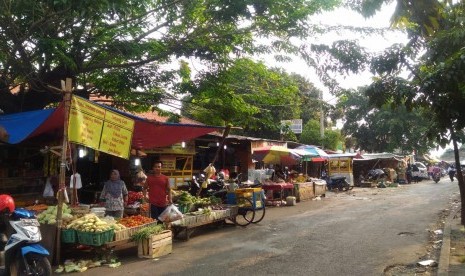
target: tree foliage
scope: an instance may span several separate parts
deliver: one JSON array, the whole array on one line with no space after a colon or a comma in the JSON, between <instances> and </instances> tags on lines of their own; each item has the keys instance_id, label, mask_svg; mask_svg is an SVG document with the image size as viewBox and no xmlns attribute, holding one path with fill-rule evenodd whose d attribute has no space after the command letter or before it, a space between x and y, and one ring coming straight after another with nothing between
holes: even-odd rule
<instances>
[{"instance_id":1,"label":"tree foliage","mask_svg":"<svg viewBox=\"0 0 465 276\"><path fill-rule=\"evenodd\" d=\"M329 129L325 129L324 133L324 137L321 137L320 129L320 125L319 121L312 119L314 120L310 120L304 125L302 133L300 138L300 142L304 144L320 146L326 149L336 150L338 145L342 142L342 139L340 131L336 130Z\"/></svg>"},{"instance_id":2,"label":"tree foliage","mask_svg":"<svg viewBox=\"0 0 465 276\"><path fill-rule=\"evenodd\" d=\"M426 109L430 112L431 125L426 132L426 137L435 139L441 146L453 142L462 204L461 223L465 225L465 184L461 170L458 143L464 141L465 111L463 107L465 103L465 53L464 49L465 34L463 27L465 20L465 5L464 1L432 0L414 1L398 0L396 12L393 17L393 25L405 27L408 32L410 40L407 45L401 45L388 49L372 63L371 71L378 76L368 90L369 99L378 105L389 103L396 105L404 105L409 110L418 107ZM405 72L410 73L405 77Z\"/></svg>"},{"instance_id":3,"label":"tree foliage","mask_svg":"<svg viewBox=\"0 0 465 276\"><path fill-rule=\"evenodd\" d=\"M248 59L238 59L229 67L213 72L205 72L197 77L194 81L186 84L185 89L189 94L184 100L183 114L206 123L216 125L225 125L230 124L244 128L240 133L257 137L271 138L278 139L280 134L281 121L300 117L300 98L297 84L291 76L281 70L275 69L269 69L262 63L258 63Z\"/></svg>"},{"instance_id":4,"label":"tree foliage","mask_svg":"<svg viewBox=\"0 0 465 276\"><path fill-rule=\"evenodd\" d=\"M353 147L369 152L396 152L402 154L409 154L414 150L419 154L424 154L434 147L433 141L427 139L426 134L431 125L430 116L426 110L415 109L410 112L402 105L398 105L392 108L390 104L384 104L379 107L371 105L364 89L362 87L357 91L349 91L341 100L338 105L342 107L345 112L345 121L343 129L343 133L355 139L355 143Z\"/></svg>"},{"instance_id":5,"label":"tree foliage","mask_svg":"<svg viewBox=\"0 0 465 276\"><path fill-rule=\"evenodd\" d=\"M308 16L338 4L337 0L319 0L315 1L285 0L254 1L208 0L199 1L181 0L140 0L134 1L112 0L5 0L0 3L0 109L8 113L42 108L51 102L59 101L62 96L50 90L49 85L60 87L60 81L67 77L73 78L78 93L85 96L92 93L113 97L115 103L128 109L144 109L169 99L167 92L179 85L178 71L167 65L181 57L197 59L213 69L223 66L229 60L243 55L278 52L295 52L299 49L292 45L291 38L303 38L310 32L307 22Z\"/></svg>"}]
</instances>

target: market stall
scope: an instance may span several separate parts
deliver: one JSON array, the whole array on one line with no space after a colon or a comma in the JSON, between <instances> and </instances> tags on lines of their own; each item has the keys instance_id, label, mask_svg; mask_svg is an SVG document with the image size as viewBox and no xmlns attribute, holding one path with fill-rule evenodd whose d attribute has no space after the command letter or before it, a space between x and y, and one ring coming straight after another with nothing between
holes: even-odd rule
<instances>
[{"instance_id":1,"label":"market stall","mask_svg":"<svg viewBox=\"0 0 465 276\"><path fill-rule=\"evenodd\" d=\"M280 182L282 183L277 182L267 181L263 183L262 187L265 192L266 198L266 203L270 205L274 205L278 206L285 205L286 204L285 200L287 196L293 196L294 194L294 186L292 183Z\"/></svg>"},{"instance_id":2,"label":"market stall","mask_svg":"<svg viewBox=\"0 0 465 276\"><path fill-rule=\"evenodd\" d=\"M173 236L176 238L182 238L187 241L190 237L190 236L198 227L210 224L218 223L222 223L229 221L233 223L237 223L236 218L238 214L240 206L237 204L223 204L219 198L212 197L208 198L202 198L192 195L187 192L181 192L175 201L183 215L181 219L172 222L171 227L173 231Z\"/></svg>"}]
</instances>

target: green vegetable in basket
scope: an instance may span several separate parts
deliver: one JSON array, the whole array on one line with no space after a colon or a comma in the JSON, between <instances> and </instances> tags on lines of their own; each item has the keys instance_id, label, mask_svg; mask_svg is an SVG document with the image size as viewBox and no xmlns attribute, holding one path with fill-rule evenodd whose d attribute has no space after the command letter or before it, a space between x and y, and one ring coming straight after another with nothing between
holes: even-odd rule
<instances>
[{"instance_id":1,"label":"green vegetable in basket","mask_svg":"<svg viewBox=\"0 0 465 276\"><path fill-rule=\"evenodd\" d=\"M161 224L156 224L158 225L147 226L136 232L131 236L131 240L133 241L140 242L145 239L148 239L150 236L158 234L164 230L165 230L164 226Z\"/></svg>"}]
</instances>

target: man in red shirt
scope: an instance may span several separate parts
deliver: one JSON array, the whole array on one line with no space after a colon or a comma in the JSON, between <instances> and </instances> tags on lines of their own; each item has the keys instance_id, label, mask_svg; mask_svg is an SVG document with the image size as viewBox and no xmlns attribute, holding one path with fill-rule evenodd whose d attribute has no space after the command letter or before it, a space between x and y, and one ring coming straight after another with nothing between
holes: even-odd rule
<instances>
[{"instance_id":1,"label":"man in red shirt","mask_svg":"<svg viewBox=\"0 0 465 276\"><path fill-rule=\"evenodd\" d=\"M169 204L172 204L172 199L171 190L168 177L161 173L162 163L161 161L155 161L152 166L153 174L147 176L144 188L144 195L146 195L148 190L149 201L150 203L151 217L158 220L158 217L166 208Z\"/></svg>"}]
</instances>

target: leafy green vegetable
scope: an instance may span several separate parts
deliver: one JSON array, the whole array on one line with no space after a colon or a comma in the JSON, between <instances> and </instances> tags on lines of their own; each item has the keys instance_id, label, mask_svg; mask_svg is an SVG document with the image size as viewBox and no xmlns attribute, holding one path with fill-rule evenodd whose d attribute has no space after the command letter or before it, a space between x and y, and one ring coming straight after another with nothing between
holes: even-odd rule
<instances>
[{"instance_id":1,"label":"leafy green vegetable","mask_svg":"<svg viewBox=\"0 0 465 276\"><path fill-rule=\"evenodd\" d=\"M150 236L158 234L164 230L165 230L164 226L162 224L158 224L156 225L145 227L142 229L136 232L131 236L131 240L133 241L140 242L145 239L148 239Z\"/></svg>"}]
</instances>

